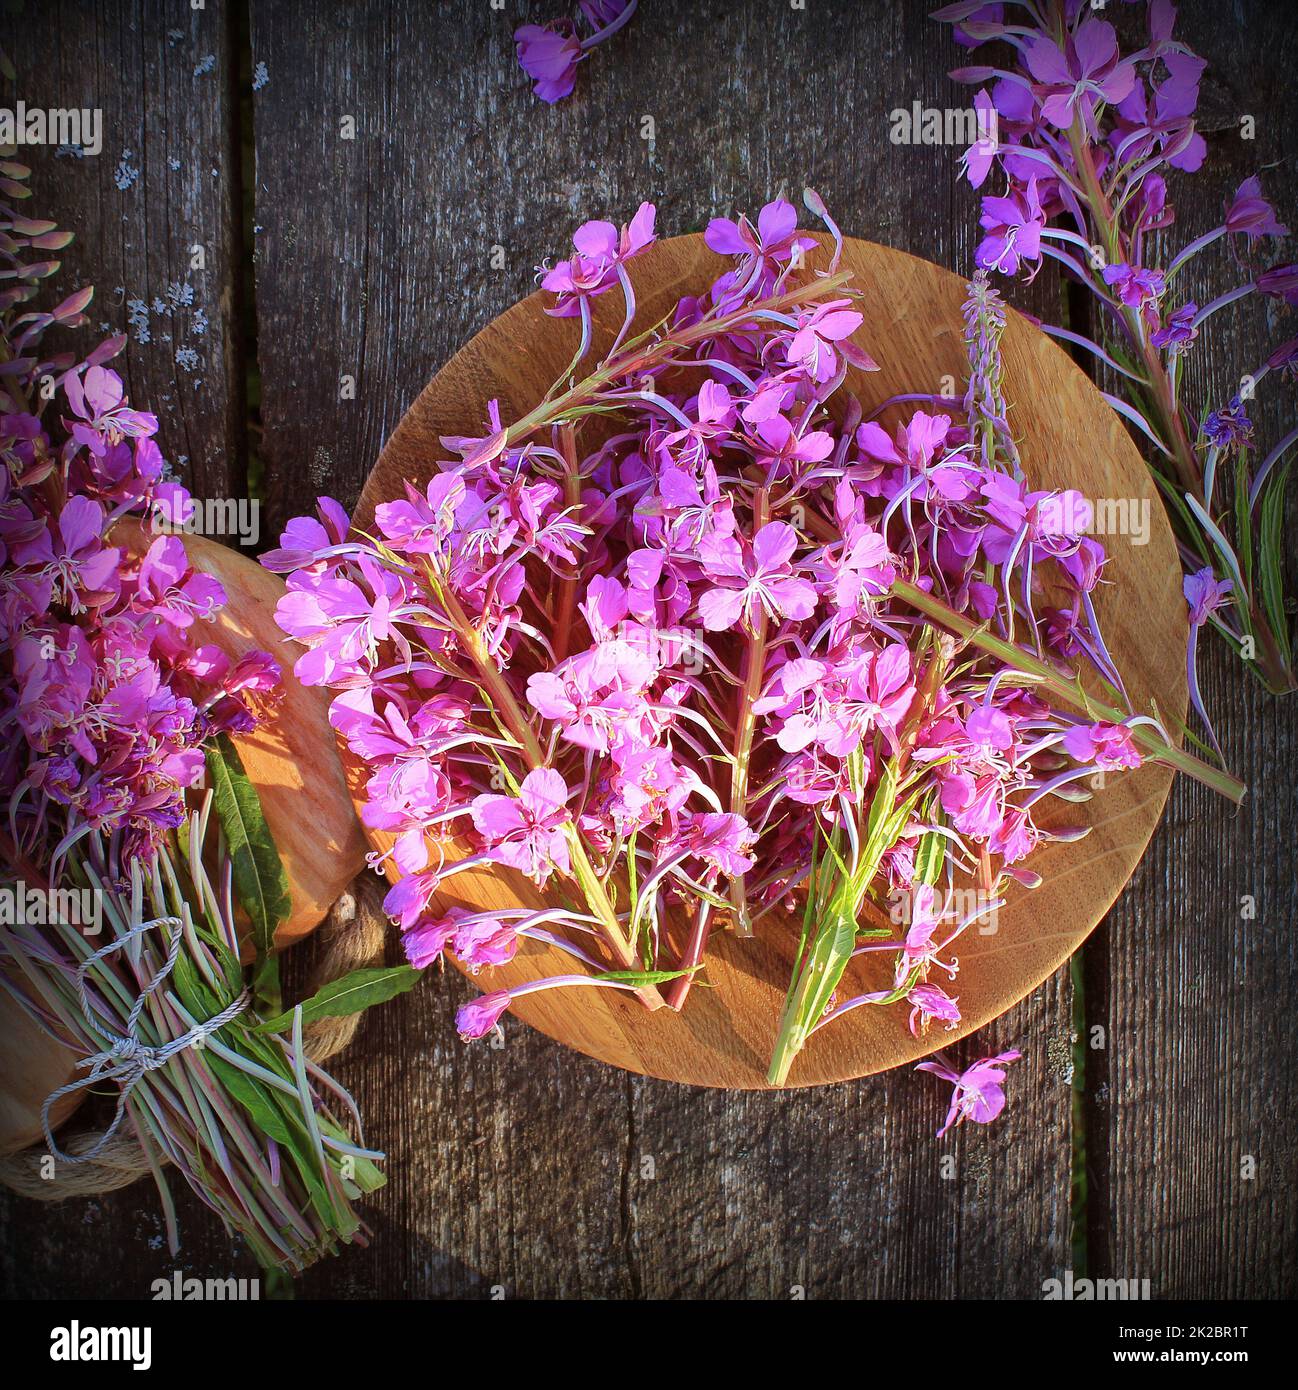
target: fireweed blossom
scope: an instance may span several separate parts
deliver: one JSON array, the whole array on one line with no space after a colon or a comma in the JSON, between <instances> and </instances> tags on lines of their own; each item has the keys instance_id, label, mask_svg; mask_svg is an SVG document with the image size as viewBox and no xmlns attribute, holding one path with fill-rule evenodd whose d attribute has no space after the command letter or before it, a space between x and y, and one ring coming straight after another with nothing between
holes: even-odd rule
<instances>
[{"instance_id":1,"label":"fireweed blossom","mask_svg":"<svg viewBox=\"0 0 1298 1390\"><path fill-rule=\"evenodd\" d=\"M812 1032L852 1007L897 1005L898 1026L918 1033L960 1022L953 944L981 914L943 915L959 884L977 881L990 911L1011 886L1038 881L1024 861L1053 834L1036 816L1052 796L1083 797L1096 769L1163 757L1229 789L1230 781L1173 748L1158 721L1129 707L1079 706L1070 672L1112 673L1093 604L1105 552L1087 537L1081 496L1030 489L1013 448L998 384L1004 307L982 276L965 315L971 379L965 408L925 396L883 404L868 422L850 395L875 363L855 337L867 331L835 252L816 249L782 199L755 216L713 221L708 242L732 261L705 295L682 302L656 334L624 333L595 368L575 366L532 413L511 423L493 402L478 435L449 437L423 477L375 511L382 545L340 531L336 503L290 523L267 563L289 574L279 622L302 647L295 670L334 692L330 720L368 772L364 818L393 840L387 908L418 967L447 956L484 976L538 939L569 952L580 972L489 993L460 1012L465 1037L489 1033L516 999L544 988L588 985L632 991L647 1007L684 1007L712 930L796 933L804 911L813 927L793 976L771 1068L779 1082ZM556 315L586 315L592 295L622 291L634 316L627 265L654 237L651 204L628 224L588 223L574 235L575 254L546 275ZM457 874L487 868L543 887L545 923L456 903ZM907 930L882 942L859 925L867 896L914 890L925 907ZM1032 631L1031 604L1048 579L1055 606L1035 624L1036 638L1006 665L988 631ZM835 993L850 965L865 987L835 1006Z\"/></svg>"},{"instance_id":2,"label":"fireweed blossom","mask_svg":"<svg viewBox=\"0 0 1298 1390\"><path fill-rule=\"evenodd\" d=\"M1136 432L1162 492L1177 503L1167 509L1189 570L1210 561L1215 577L1232 585L1216 626L1269 689L1278 694L1298 689L1283 584L1282 526L1289 459L1298 431L1289 431L1271 449L1254 448L1251 427L1239 403L1190 402L1180 359L1217 338L1217 311L1253 293L1267 295L1288 310L1298 301L1298 279L1291 264L1266 264L1262 259L1288 232L1256 176L1246 178L1225 205L1220 223L1157 263L1165 238L1152 239L1174 224L1169 179L1199 170L1209 150L1194 121L1206 62L1174 36L1176 9L1170 0L1147 0L1144 43L1123 54L1113 25L1079 0L1011 0L995 7L964 0L936 11L965 50L995 42L998 66L972 61L951 75L978 88L974 101L982 119L995 117L998 140L963 157L962 170L981 196L982 239L976 251L976 265L1006 275L1036 276L1047 261L1089 292L1112 330L1094 337L1045 324L1046 332L1093 355L1121 384L1121 393L1106 398ZM1231 287L1204 303L1186 300L1182 280L1187 266L1219 240L1231 253L1219 259ZM1282 362L1292 376L1292 343L1259 367L1240 363L1255 388ZM1191 672L1192 705L1211 735L1211 725ZM1244 513L1233 502L1236 495L1248 497Z\"/></svg>"},{"instance_id":3,"label":"fireweed blossom","mask_svg":"<svg viewBox=\"0 0 1298 1390\"><path fill-rule=\"evenodd\" d=\"M518 63L534 82L533 93L547 104L554 104L571 94L575 85L577 66L593 48L610 38L629 22L637 9L638 0L581 0L580 11L593 32L581 39L574 21L564 18L542 25L525 25L516 30L514 36Z\"/></svg>"},{"instance_id":4,"label":"fireweed blossom","mask_svg":"<svg viewBox=\"0 0 1298 1390\"><path fill-rule=\"evenodd\" d=\"M952 1128L970 1120L978 1124L988 1124L1000 1115L1006 1103L1004 1094L1005 1066L1023 1056L1015 1049L992 1056L979 1059L963 1071L958 1070L939 1052L934 1060L917 1063L916 1070L929 1072L951 1082L953 1090L949 1111L937 1137L941 1138Z\"/></svg>"}]
</instances>

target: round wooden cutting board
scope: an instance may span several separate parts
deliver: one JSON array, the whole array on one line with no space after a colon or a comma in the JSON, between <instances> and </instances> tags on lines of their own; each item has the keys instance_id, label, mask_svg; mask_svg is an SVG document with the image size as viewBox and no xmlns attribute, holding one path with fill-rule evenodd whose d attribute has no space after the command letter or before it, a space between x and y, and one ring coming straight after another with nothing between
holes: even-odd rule
<instances>
[{"instance_id":1,"label":"round wooden cutting board","mask_svg":"<svg viewBox=\"0 0 1298 1390\"><path fill-rule=\"evenodd\" d=\"M858 1009L814 1036L793 1064L789 1086L817 1085L858 1077L913 1061L982 1026L1031 992L1076 950L1115 900L1143 854L1161 813L1173 774L1152 765L1130 775L1113 774L1088 805L1057 807L1055 824L1089 823L1092 833L1077 843L1044 845L1029 861L1045 880L1038 890L1013 890L992 934L970 930L959 944L959 973L953 986L965 1019L953 1033L936 1028L917 1041L906 1029L906 1009ZM1153 696L1165 713L1184 715L1187 621L1174 542L1146 467L1117 417L1081 370L1033 324L1012 312L1004 338L1007 398L1026 473L1034 486L1078 489L1089 499L1129 499L1128 505L1148 509L1148 543L1122 535L1103 537L1112 559L1097 604L1103 632L1139 709ZM563 989L526 996L513 1012L562 1043L621 1068L680 1082L726 1088L767 1088L765 1077L796 940L796 924L767 917L752 940L714 930L703 973L679 1016L664 1008L652 1013L618 991ZM576 343L576 323L546 317L540 292L511 307L473 338L429 383L393 433L363 490L353 524L370 531L376 503L400 496L403 478L422 485L446 455L440 436L481 433L489 399L497 398L506 422L530 409L567 365ZM855 339L882 367L849 383L867 409L897 392L941 391L944 375L962 384L966 373L961 314L965 282L937 266L871 243L849 239L844 256L866 321ZM725 267L697 234L661 242L631 264L643 328L663 316L683 293L700 294ZM469 871L450 879L440 903L484 906L539 901L538 891L516 873ZM483 973L481 987L494 990L572 969L570 957L529 942L510 965ZM890 972L888 952L852 964L839 997L879 987ZM620 316L620 295L603 298L597 319L604 334ZM362 769L348 765L354 796L363 784Z\"/></svg>"}]
</instances>

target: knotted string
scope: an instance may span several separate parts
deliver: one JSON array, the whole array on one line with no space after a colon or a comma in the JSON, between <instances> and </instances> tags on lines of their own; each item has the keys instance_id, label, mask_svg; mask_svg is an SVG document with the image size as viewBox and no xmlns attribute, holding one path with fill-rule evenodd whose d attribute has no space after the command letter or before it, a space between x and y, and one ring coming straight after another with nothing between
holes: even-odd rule
<instances>
[{"instance_id":1,"label":"knotted string","mask_svg":"<svg viewBox=\"0 0 1298 1390\"><path fill-rule=\"evenodd\" d=\"M71 1165L93 1160L113 1138L125 1112L126 1104L135 1086L147 1073L163 1066L176 1054L201 1043L244 1011L252 999L247 989L215 1016L160 1046L146 1045L137 1034L138 1021L146 1004L175 967L185 926L179 917L167 916L143 921L87 958L76 970L76 984L83 1015L89 1027L110 1045L102 1051L77 1061L77 1068L89 1068L88 1076L58 1088L43 1103L41 1119L49 1154ZM86 978L89 968L146 932L160 925L172 926L166 961L137 997L128 1015L125 1034L120 1036L104 1029L97 1020L87 993ZM101 1080L118 1081L120 1088L114 1119L95 1145L80 1155L62 1153L55 1142L49 1120L52 1107L62 1097L92 1085Z\"/></svg>"}]
</instances>

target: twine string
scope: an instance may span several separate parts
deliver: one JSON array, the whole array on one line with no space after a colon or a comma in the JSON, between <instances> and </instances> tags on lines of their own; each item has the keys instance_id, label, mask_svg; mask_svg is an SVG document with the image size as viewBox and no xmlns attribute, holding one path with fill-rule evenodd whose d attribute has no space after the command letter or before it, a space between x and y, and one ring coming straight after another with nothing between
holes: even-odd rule
<instances>
[{"instance_id":1,"label":"twine string","mask_svg":"<svg viewBox=\"0 0 1298 1390\"><path fill-rule=\"evenodd\" d=\"M144 1008L175 967L184 933L184 921L173 915L142 921L88 957L77 968L75 980L82 1013L88 1026L109 1044L105 1049L77 1061L76 1067L88 1069L88 1075L58 1088L47 1097L41 1111L42 1127L49 1154L69 1165L93 1161L113 1138L121 1122L133 1090L148 1072L158 1069L184 1050L198 1045L241 1014L250 1004L251 994L246 988L218 1014L161 1045L148 1045L138 1036L138 1023ZM96 964L155 927L171 926L166 960L140 992L128 1013L124 1034L118 1035L104 1028L97 1019L87 991L87 973ZM120 1088L113 1120L91 1148L79 1154L67 1154L57 1146L50 1123L51 1109L59 1099L103 1080L119 1082Z\"/></svg>"},{"instance_id":2,"label":"twine string","mask_svg":"<svg viewBox=\"0 0 1298 1390\"><path fill-rule=\"evenodd\" d=\"M50 1149L40 1142L0 1160L0 1185L31 1200L49 1203L102 1195L129 1185L151 1172L151 1161L135 1134L118 1133L106 1140L99 1129L74 1130L63 1141L75 1160L91 1149L98 1155L76 1167L62 1167L58 1181L51 1181L47 1168ZM317 959L308 990L310 994L351 971L380 962L389 925L383 909L383 888L367 870L334 904L317 939ZM305 1051L317 1065L349 1046L364 1015L320 1018L304 1027ZM158 1154L159 1162L169 1162L167 1154Z\"/></svg>"}]
</instances>

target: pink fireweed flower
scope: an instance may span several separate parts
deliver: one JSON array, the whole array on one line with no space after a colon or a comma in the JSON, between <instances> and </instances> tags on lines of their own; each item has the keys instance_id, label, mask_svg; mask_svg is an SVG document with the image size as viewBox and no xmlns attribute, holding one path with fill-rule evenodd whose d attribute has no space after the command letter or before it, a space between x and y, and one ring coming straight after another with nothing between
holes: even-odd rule
<instances>
[{"instance_id":1,"label":"pink fireweed flower","mask_svg":"<svg viewBox=\"0 0 1298 1390\"><path fill-rule=\"evenodd\" d=\"M188 627L197 619L209 619L226 601L226 591L215 578L192 569L183 542L177 537L160 537L152 543L141 564L137 580L137 604L142 608L146 606L151 614L176 627Z\"/></svg>"},{"instance_id":2,"label":"pink fireweed flower","mask_svg":"<svg viewBox=\"0 0 1298 1390\"><path fill-rule=\"evenodd\" d=\"M1258 275L1254 283L1257 289L1264 294L1282 300L1291 308L1298 307L1298 264L1291 263L1275 266Z\"/></svg>"},{"instance_id":3,"label":"pink fireweed flower","mask_svg":"<svg viewBox=\"0 0 1298 1390\"><path fill-rule=\"evenodd\" d=\"M840 355L860 370L877 370L876 364L864 353L852 346L849 338L864 322L863 314L849 308L851 300L839 298L798 313L798 328L789 341L786 351L786 361L805 370L813 382L819 384L829 381L838 371Z\"/></svg>"},{"instance_id":4,"label":"pink fireweed flower","mask_svg":"<svg viewBox=\"0 0 1298 1390\"><path fill-rule=\"evenodd\" d=\"M1142 758L1134 743L1130 729L1125 725L1100 722L1093 725L1078 724L1071 727L1063 738L1063 748L1077 761L1084 764L1093 763L1102 770L1111 770L1140 767Z\"/></svg>"},{"instance_id":5,"label":"pink fireweed flower","mask_svg":"<svg viewBox=\"0 0 1298 1390\"><path fill-rule=\"evenodd\" d=\"M981 490L987 515L994 524L983 533L982 548L987 557L995 563L1004 564L1023 543L1039 554L1059 558L1076 551L1093 522L1094 512L1089 500L1074 490L1059 492L1031 491L1025 483L1000 473L988 478Z\"/></svg>"},{"instance_id":6,"label":"pink fireweed flower","mask_svg":"<svg viewBox=\"0 0 1298 1390\"><path fill-rule=\"evenodd\" d=\"M956 830L977 840L986 840L997 831L1003 820L1003 790L1000 778L994 772L978 775L964 768L938 768L941 804Z\"/></svg>"},{"instance_id":7,"label":"pink fireweed flower","mask_svg":"<svg viewBox=\"0 0 1298 1390\"><path fill-rule=\"evenodd\" d=\"M1102 20L1086 18L1068 40L1063 51L1052 38L1045 36L1028 41L1023 56L1033 77L1043 85L1041 114L1048 123L1063 131L1070 127L1078 113L1094 137L1094 113L1099 102L1118 104L1129 94L1136 80L1135 65L1129 60L1120 60L1116 35L1113 26Z\"/></svg>"},{"instance_id":8,"label":"pink fireweed flower","mask_svg":"<svg viewBox=\"0 0 1298 1390\"><path fill-rule=\"evenodd\" d=\"M1230 579L1217 580L1211 565L1183 578L1183 594L1189 606L1189 620L1196 628L1207 622L1210 615L1226 604L1233 589L1233 583Z\"/></svg>"},{"instance_id":9,"label":"pink fireweed flower","mask_svg":"<svg viewBox=\"0 0 1298 1390\"><path fill-rule=\"evenodd\" d=\"M975 261L978 266L1008 275L1016 275L1021 264L1038 262L1041 257L1041 236L1045 223L1034 176L1022 191L1014 190L1006 196L983 197L980 223L987 234L975 252Z\"/></svg>"},{"instance_id":10,"label":"pink fireweed flower","mask_svg":"<svg viewBox=\"0 0 1298 1390\"><path fill-rule=\"evenodd\" d=\"M644 692L658 673L655 663L625 640L608 640L564 662L553 671L536 672L528 679L527 700L543 716L559 723L564 739L603 754L619 739L634 738L636 725L644 717Z\"/></svg>"},{"instance_id":11,"label":"pink fireweed flower","mask_svg":"<svg viewBox=\"0 0 1298 1390\"><path fill-rule=\"evenodd\" d=\"M836 558L826 563L825 569L832 585L832 596L840 619L848 619L868 610L870 603L888 592L896 577L896 569L883 536L871 526L863 522L846 529L842 547Z\"/></svg>"},{"instance_id":12,"label":"pink fireweed flower","mask_svg":"<svg viewBox=\"0 0 1298 1390\"><path fill-rule=\"evenodd\" d=\"M423 493L405 483L406 499L376 505L375 522L390 548L404 554L430 555L440 553L453 529L457 510L466 497L464 480L455 473L441 473L431 479Z\"/></svg>"},{"instance_id":13,"label":"pink fireweed flower","mask_svg":"<svg viewBox=\"0 0 1298 1390\"><path fill-rule=\"evenodd\" d=\"M979 1124L989 1124L1001 1114L1005 1106L1004 1083L1004 1067L1023 1056L1017 1049L977 1060L962 1072L955 1069L940 1052L935 1059L917 1064L916 1070L930 1072L950 1082L954 1088L950 1108L937 1137L941 1138L953 1127L970 1120Z\"/></svg>"},{"instance_id":14,"label":"pink fireweed flower","mask_svg":"<svg viewBox=\"0 0 1298 1390\"><path fill-rule=\"evenodd\" d=\"M533 94L551 105L569 95L573 91L577 65L591 49L610 38L627 24L635 12L639 0L581 0L580 9L594 32L583 40L578 38L576 29L570 20L560 19L545 25L525 25L516 30L514 35L518 63L534 80Z\"/></svg>"},{"instance_id":15,"label":"pink fireweed flower","mask_svg":"<svg viewBox=\"0 0 1298 1390\"><path fill-rule=\"evenodd\" d=\"M797 545L797 533L784 522L769 522L758 531L750 546L734 536L711 533L700 543L699 552L705 574L719 586L702 593L698 607L706 630L719 631L734 627L741 619L752 629L761 610L770 617L807 618L815 609L817 597L814 585L796 575L792 561Z\"/></svg>"},{"instance_id":16,"label":"pink fireweed flower","mask_svg":"<svg viewBox=\"0 0 1298 1390\"><path fill-rule=\"evenodd\" d=\"M965 721L965 733L974 752L984 759L997 753L1004 753L1013 747L1014 741L1013 725L1009 716L1002 710L992 705L981 705L972 709Z\"/></svg>"},{"instance_id":17,"label":"pink fireweed flower","mask_svg":"<svg viewBox=\"0 0 1298 1390\"><path fill-rule=\"evenodd\" d=\"M1104 266L1102 273L1105 283L1115 288L1122 303L1137 309L1147 327L1154 330L1160 324L1159 303L1165 291L1165 281L1162 273L1123 263Z\"/></svg>"},{"instance_id":18,"label":"pink fireweed flower","mask_svg":"<svg viewBox=\"0 0 1298 1390\"><path fill-rule=\"evenodd\" d=\"M822 430L809 430L799 435L790 421L782 415L778 414L759 422L753 429L760 446L759 460L766 469L768 479L782 479L795 478L807 470L799 466L823 462L835 449L835 440L831 434Z\"/></svg>"},{"instance_id":19,"label":"pink fireweed flower","mask_svg":"<svg viewBox=\"0 0 1298 1390\"><path fill-rule=\"evenodd\" d=\"M1226 211L1225 224L1229 232L1244 234L1251 242L1265 236L1280 238L1288 235L1288 229L1279 223L1273 205L1262 196L1260 179L1255 175L1247 178L1240 185Z\"/></svg>"},{"instance_id":20,"label":"pink fireweed flower","mask_svg":"<svg viewBox=\"0 0 1298 1390\"><path fill-rule=\"evenodd\" d=\"M62 381L63 390L76 418L67 422L73 441L96 457L104 456L118 436L154 435L159 427L156 415L134 410L126 406L123 383L117 373L98 365L88 368L83 377L79 371L70 372Z\"/></svg>"},{"instance_id":21,"label":"pink fireweed flower","mask_svg":"<svg viewBox=\"0 0 1298 1390\"><path fill-rule=\"evenodd\" d=\"M956 1028L961 1020L958 1000L949 996L938 986L926 983L919 983L906 994L906 1002L912 1006L908 1022L908 1026L913 1036L918 1037L924 1033L932 1021L937 1020L949 1030Z\"/></svg>"},{"instance_id":22,"label":"pink fireweed flower","mask_svg":"<svg viewBox=\"0 0 1298 1390\"><path fill-rule=\"evenodd\" d=\"M400 638L398 623L415 617L419 610L406 581L367 556L361 556L358 568L362 584L336 574L299 571L288 578L288 591L276 604L276 621L284 632L309 648L295 663L294 672L303 685L324 685L341 677L359 675L374 664L380 643Z\"/></svg>"},{"instance_id":23,"label":"pink fireweed flower","mask_svg":"<svg viewBox=\"0 0 1298 1390\"><path fill-rule=\"evenodd\" d=\"M523 25L514 34L518 63L533 80L535 95L549 104L556 103L571 93L575 85L577 65L585 56L571 20L562 19L543 25Z\"/></svg>"},{"instance_id":24,"label":"pink fireweed flower","mask_svg":"<svg viewBox=\"0 0 1298 1390\"><path fill-rule=\"evenodd\" d=\"M530 994L549 989L580 986L628 991L636 987L624 982L595 976L581 975L561 975L543 979L530 981L507 990L485 994L461 1007L457 1013L457 1028L462 1038L467 1041L485 1036L496 1027L500 1019L516 1000Z\"/></svg>"},{"instance_id":25,"label":"pink fireweed flower","mask_svg":"<svg viewBox=\"0 0 1298 1390\"><path fill-rule=\"evenodd\" d=\"M666 855L686 854L702 861L709 869L704 879L713 880L719 872L732 877L746 872L753 867L754 860L746 851L754 844L757 838L742 817L729 813L687 813L678 816L676 833L665 848Z\"/></svg>"},{"instance_id":26,"label":"pink fireweed flower","mask_svg":"<svg viewBox=\"0 0 1298 1390\"><path fill-rule=\"evenodd\" d=\"M506 964L516 955L521 938L517 925L502 914L477 913L471 914L461 909L451 909L455 926L453 941L454 954L474 975L483 968Z\"/></svg>"},{"instance_id":27,"label":"pink fireweed flower","mask_svg":"<svg viewBox=\"0 0 1298 1390\"><path fill-rule=\"evenodd\" d=\"M852 728L862 731L878 729L890 747L896 749L898 727L906 715L915 696L915 687L911 677L911 655L903 643L892 643L878 651L867 652L849 665L846 692L846 704Z\"/></svg>"},{"instance_id":28,"label":"pink fireweed flower","mask_svg":"<svg viewBox=\"0 0 1298 1390\"><path fill-rule=\"evenodd\" d=\"M999 148L998 139L998 114L991 96L983 89L975 94L973 101L978 135L961 158L961 168L972 187L976 189L982 186L995 163Z\"/></svg>"},{"instance_id":29,"label":"pink fireweed flower","mask_svg":"<svg viewBox=\"0 0 1298 1390\"><path fill-rule=\"evenodd\" d=\"M703 506L703 499L692 475L697 470L710 468L711 464L708 451L710 441L726 437L734 426L737 410L730 391L723 383L710 379L702 384L693 404L695 420L689 427L670 432L663 437L660 447L663 458L677 465L673 470L664 466L659 485L665 503L671 501L664 486L664 480L670 477L675 488L683 491L682 499L674 505Z\"/></svg>"},{"instance_id":30,"label":"pink fireweed flower","mask_svg":"<svg viewBox=\"0 0 1298 1390\"><path fill-rule=\"evenodd\" d=\"M424 969L442 956L454 936L459 920L455 914L463 912L463 909L452 909L450 914L437 918L420 917L402 934L402 946L409 963L417 969Z\"/></svg>"},{"instance_id":31,"label":"pink fireweed flower","mask_svg":"<svg viewBox=\"0 0 1298 1390\"><path fill-rule=\"evenodd\" d=\"M52 529L40 529L31 540L19 540L12 548L12 561L20 567L34 567L36 573L24 577L27 589L37 607L47 607L53 598L64 603L75 613L86 611L85 596L98 593L111 593L116 587L119 549L104 546L102 538L105 516L102 506L89 498L74 495L68 498Z\"/></svg>"},{"instance_id":32,"label":"pink fireweed flower","mask_svg":"<svg viewBox=\"0 0 1298 1390\"><path fill-rule=\"evenodd\" d=\"M561 775L552 769L544 768L531 772L523 779L518 797L487 794L476 796L470 808L475 827L484 840L488 858L520 870L539 885L543 885L556 869L563 873L571 871L566 829L572 820L567 805L569 790Z\"/></svg>"},{"instance_id":33,"label":"pink fireweed flower","mask_svg":"<svg viewBox=\"0 0 1298 1390\"><path fill-rule=\"evenodd\" d=\"M835 668L815 659L793 659L779 669L766 694L753 704L755 714L777 714L783 721L775 737L781 749L796 753L815 743L835 757L846 757L858 748L866 734L877 729L890 747L896 748L897 729L914 699L915 688L910 679L910 653L902 643L893 643L879 651L866 651Z\"/></svg>"},{"instance_id":34,"label":"pink fireweed flower","mask_svg":"<svg viewBox=\"0 0 1298 1390\"><path fill-rule=\"evenodd\" d=\"M713 298L721 305L739 302L755 294L765 296L771 292L783 267L817 247L814 238L797 233L797 210L786 200L778 199L762 207L755 226L745 217L712 219L704 234L706 245L716 253L741 258L739 266L721 277L713 286Z\"/></svg>"},{"instance_id":35,"label":"pink fireweed flower","mask_svg":"<svg viewBox=\"0 0 1298 1390\"><path fill-rule=\"evenodd\" d=\"M884 462L903 466L904 473L883 485L884 496L895 496L904 493L920 502L932 497L940 501L962 502L972 494L979 472L969 459L958 453L945 453L944 448L952 427L951 418L945 415L932 416L923 411L915 411L907 423L898 427L892 441L876 422L864 422L856 432L856 443L867 456Z\"/></svg>"},{"instance_id":36,"label":"pink fireweed flower","mask_svg":"<svg viewBox=\"0 0 1298 1390\"><path fill-rule=\"evenodd\" d=\"M492 1032L497 1026L501 1017L507 1012L513 1001L513 995L508 989L484 994L460 1007L457 1012L456 1024L460 1037L467 1041L481 1038Z\"/></svg>"},{"instance_id":37,"label":"pink fireweed flower","mask_svg":"<svg viewBox=\"0 0 1298 1390\"><path fill-rule=\"evenodd\" d=\"M343 543L349 530L349 519L345 510L333 498L318 497L315 517L300 516L290 520L281 534L279 547L266 552L259 560L263 567L278 573L286 573L315 564L320 553Z\"/></svg>"},{"instance_id":38,"label":"pink fireweed flower","mask_svg":"<svg viewBox=\"0 0 1298 1390\"><path fill-rule=\"evenodd\" d=\"M641 204L633 219L619 231L610 221L591 221L582 225L572 237L576 255L555 265L542 279L542 289L556 293L556 303L545 312L558 317L571 317L579 314L583 301L602 295L619 283L619 270L629 260L646 249L655 240L654 223L656 210L653 204L646 202Z\"/></svg>"},{"instance_id":39,"label":"pink fireweed flower","mask_svg":"<svg viewBox=\"0 0 1298 1390\"><path fill-rule=\"evenodd\" d=\"M1184 351L1196 340L1199 332L1195 322L1200 307L1193 301L1188 301L1168 316L1164 324L1151 333L1151 341L1155 347L1165 350Z\"/></svg>"},{"instance_id":40,"label":"pink fireweed flower","mask_svg":"<svg viewBox=\"0 0 1298 1390\"><path fill-rule=\"evenodd\" d=\"M367 800L362 811L362 820L366 825L397 835L392 851L394 861L403 873L415 873L428 864L426 829L454 805L454 789L448 774L438 763L423 755L398 760L380 766L369 779L366 789ZM380 861L372 856L375 866Z\"/></svg>"}]
</instances>

